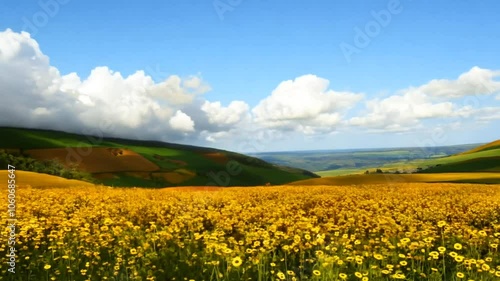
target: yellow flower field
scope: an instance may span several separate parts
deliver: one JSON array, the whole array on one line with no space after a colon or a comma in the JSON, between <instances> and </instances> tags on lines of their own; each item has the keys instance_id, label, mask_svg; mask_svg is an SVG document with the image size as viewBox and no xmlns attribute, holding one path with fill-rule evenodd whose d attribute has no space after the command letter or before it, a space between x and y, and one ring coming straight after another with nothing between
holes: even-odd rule
<instances>
[{"instance_id":1,"label":"yellow flower field","mask_svg":"<svg viewBox=\"0 0 500 281\"><path fill-rule=\"evenodd\" d=\"M500 239L500 186L488 185L428 184L384 185L332 187L334 186L287 186L244 188L232 188L209 192L199 191L128 189L115 189L104 187L83 187L43 189L17 188L17 261L15 274L8 273L6 260L0 264L0 280L163 280L394 280L500 280L500 256L497 249ZM0 253L5 260L8 229L4 229L0 243ZM7 212L2 212L2 221L7 221Z\"/></svg>"}]
</instances>

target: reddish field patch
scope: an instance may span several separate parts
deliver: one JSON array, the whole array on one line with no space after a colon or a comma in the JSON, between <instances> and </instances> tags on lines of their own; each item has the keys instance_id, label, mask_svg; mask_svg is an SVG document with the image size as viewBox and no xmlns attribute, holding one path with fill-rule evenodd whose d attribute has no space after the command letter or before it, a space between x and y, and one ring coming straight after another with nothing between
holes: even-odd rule
<instances>
[{"instance_id":1,"label":"reddish field patch","mask_svg":"<svg viewBox=\"0 0 500 281\"><path fill-rule=\"evenodd\" d=\"M193 172L188 170L183 169L179 169L171 172L155 173L153 173L153 177L158 177L163 179L171 183L176 184L181 183L192 178L196 176L197 175Z\"/></svg>"},{"instance_id":2,"label":"reddish field patch","mask_svg":"<svg viewBox=\"0 0 500 281\"><path fill-rule=\"evenodd\" d=\"M59 148L55 149L36 149L24 151L32 157L39 160L47 160L56 159L65 165L78 164L81 169L91 173L102 173L125 172L130 171L147 172L158 171L159 167L139 154L127 149L105 148L90 148L92 149L82 148L80 154L78 148Z\"/></svg>"},{"instance_id":3,"label":"reddish field patch","mask_svg":"<svg viewBox=\"0 0 500 281\"><path fill-rule=\"evenodd\" d=\"M229 159L227 157L225 154L217 152L218 153L207 153L203 154L203 156L217 163L219 163L223 164L227 163Z\"/></svg>"}]
</instances>

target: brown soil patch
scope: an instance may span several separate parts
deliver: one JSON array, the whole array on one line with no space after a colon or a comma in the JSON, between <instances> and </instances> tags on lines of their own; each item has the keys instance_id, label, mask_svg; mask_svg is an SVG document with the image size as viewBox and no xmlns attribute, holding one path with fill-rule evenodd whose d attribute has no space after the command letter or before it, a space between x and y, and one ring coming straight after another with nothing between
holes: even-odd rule
<instances>
[{"instance_id":1,"label":"brown soil patch","mask_svg":"<svg viewBox=\"0 0 500 281\"><path fill-rule=\"evenodd\" d=\"M121 172L136 171L145 172L158 171L159 167L139 154L127 149L103 148L97 148L68 148L46 149L40 149L26 150L25 152L35 159L42 160L47 160L56 159L65 165L77 164L82 170L92 173L106 173Z\"/></svg>"},{"instance_id":2,"label":"brown soil patch","mask_svg":"<svg viewBox=\"0 0 500 281\"><path fill-rule=\"evenodd\" d=\"M152 179L151 174L152 173L146 172L128 172L124 175L131 176L137 178L145 179L150 180Z\"/></svg>"},{"instance_id":3,"label":"brown soil patch","mask_svg":"<svg viewBox=\"0 0 500 281\"><path fill-rule=\"evenodd\" d=\"M158 177L163 179L169 182L170 183L176 184L181 183L192 178L196 176L197 175L193 172L188 170L183 169L179 169L172 172L154 173L153 172L153 177Z\"/></svg>"},{"instance_id":4,"label":"brown soil patch","mask_svg":"<svg viewBox=\"0 0 500 281\"><path fill-rule=\"evenodd\" d=\"M218 153L207 153L203 154L203 156L217 163L219 163L223 164L227 163L229 159L227 157L225 154L217 152Z\"/></svg>"}]
</instances>

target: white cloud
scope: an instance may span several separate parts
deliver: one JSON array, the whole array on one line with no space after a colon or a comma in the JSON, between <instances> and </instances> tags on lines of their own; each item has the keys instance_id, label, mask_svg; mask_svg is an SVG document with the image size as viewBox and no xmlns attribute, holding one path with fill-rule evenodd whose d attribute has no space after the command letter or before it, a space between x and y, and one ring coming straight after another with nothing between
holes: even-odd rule
<instances>
[{"instance_id":1,"label":"white cloud","mask_svg":"<svg viewBox=\"0 0 500 281\"><path fill-rule=\"evenodd\" d=\"M483 107L485 108L476 109L473 111L473 115L477 121L487 122L491 121L500 120L500 107Z\"/></svg>"},{"instance_id":2,"label":"white cloud","mask_svg":"<svg viewBox=\"0 0 500 281\"><path fill-rule=\"evenodd\" d=\"M495 71L487 69L483 69L476 66L462 74L455 80L439 79L433 80L428 83L417 88L412 88L407 91L413 91L420 92L426 95L445 98L456 98L475 95L489 95L500 92L500 81L496 80L496 79L500 78L500 71Z\"/></svg>"},{"instance_id":3,"label":"white cloud","mask_svg":"<svg viewBox=\"0 0 500 281\"><path fill-rule=\"evenodd\" d=\"M374 99L366 101L366 112L362 115L351 118L348 122L349 125L364 127L379 132L400 132L409 131L421 126L421 121L425 119L450 118L456 117L463 118L467 118L475 114L474 107L467 103L471 101L475 107L479 106L479 100L481 95L490 95L496 92L500 91L500 82L495 81L495 77L500 77L500 71L495 71L475 67L461 75L455 80L444 80L446 79L433 80L426 84L416 87L412 87L398 91L396 94L384 99ZM462 97L466 97L465 104L456 103L451 100Z\"/></svg>"},{"instance_id":4,"label":"white cloud","mask_svg":"<svg viewBox=\"0 0 500 281\"><path fill-rule=\"evenodd\" d=\"M190 132L194 131L194 123L190 116L189 116L181 111L182 110L177 110L175 114L169 121L170 126L175 130L181 131L184 132Z\"/></svg>"},{"instance_id":5,"label":"white cloud","mask_svg":"<svg viewBox=\"0 0 500 281\"><path fill-rule=\"evenodd\" d=\"M402 95L394 95L384 99L376 99L367 101L366 104L367 113L362 116L354 117L349 120L350 125L358 126L387 131L407 131L419 125L419 120L422 119L444 117L455 115L454 107L451 102L432 103L426 95L416 92L409 92Z\"/></svg>"},{"instance_id":6,"label":"white cloud","mask_svg":"<svg viewBox=\"0 0 500 281\"><path fill-rule=\"evenodd\" d=\"M196 97L211 88L199 77L193 76L183 79L174 74L158 84L142 70L125 77L105 66L95 67L87 78L81 78L75 73L61 75L57 69L51 65L48 57L42 53L37 42L27 33L17 33L8 29L0 33L0 84L2 100L9 101L0 103L0 125L31 127L43 127L81 133L84 128L97 127L105 120L112 124L113 132L105 132L115 136L141 138L182 137L184 132L194 132L194 121L181 111L184 106L191 104Z\"/></svg>"},{"instance_id":7,"label":"white cloud","mask_svg":"<svg viewBox=\"0 0 500 281\"><path fill-rule=\"evenodd\" d=\"M478 100L484 98L500 100L500 83L496 79L500 76L500 72L476 67L461 75L455 80L433 80L424 85L404 89L387 98L366 100L364 112L353 115L351 111L365 96L361 94L335 91L330 89L328 80L312 75L304 75L291 80L281 82L270 95L264 98L252 109L243 101L232 101L225 107L219 102L206 100L203 94L211 89L200 76L181 77L173 74L162 81L155 82L149 73L139 71L127 76L103 66L95 67L88 77L80 77L77 73L61 74L58 69L50 65L50 59L41 51L37 42L27 33L17 33L7 29L0 34L0 125L57 129L80 133L89 128L99 128L104 122L113 124L104 135L134 138L173 141L187 140L201 144L208 141L216 145L230 141L242 151L262 151L272 140L279 140L284 143L292 136L303 134L315 137L328 134L352 126L379 132L405 132L421 127L424 119L468 118L482 122L500 119L497 107L482 107ZM460 105L453 100L462 97L469 98L472 104Z\"/></svg>"},{"instance_id":8,"label":"white cloud","mask_svg":"<svg viewBox=\"0 0 500 281\"><path fill-rule=\"evenodd\" d=\"M249 106L245 102L241 101L233 101L226 107L221 106L221 102L213 102L205 101L201 108L201 110L205 112L208 118L209 123L213 124L222 125L233 125L241 121L248 112Z\"/></svg>"},{"instance_id":9,"label":"white cloud","mask_svg":"<svg viewBox=\"0 0 500 281\"><path fill-rule=\"evenodd\" d=\"M202 94L207 92L211 90L211 87L203 81L200 77L196 76L191 76L184 80L183 81L182 86L188 89L194 90L196 94Z\"/></svg>"},{"instance_id":10,"label":"white cloud","mask_svg":"<svg viewBox=\"0 0 500 281\"><path fill-rule=\"evenodd\" d=\"M261 101L252 111L255 121L261 125L268 128L278 128L286 130L294 130L311 134L322 131L326 132L333 131L335 126L339 123L344 112L349 109L362 99L362 95L346 92L336 92L332 90L328 90L329 81L314 75L305 75L292 80L284 81L273 91L271 95Z\"/></svg>"}]
</instances>

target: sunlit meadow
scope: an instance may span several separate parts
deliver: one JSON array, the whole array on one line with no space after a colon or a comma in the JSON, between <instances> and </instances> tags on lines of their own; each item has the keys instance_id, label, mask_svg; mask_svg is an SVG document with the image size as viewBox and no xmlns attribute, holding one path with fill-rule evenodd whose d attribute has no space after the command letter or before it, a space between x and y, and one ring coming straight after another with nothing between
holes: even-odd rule
<instances>
[{"instance_id":1,"label":"sunlit meadow","mask_svg":"<svg viewBox=\"0 0 500 281\"><path fill-rule=\"evenodd\" d=\"M0 263L1 280L197 280L470 280L500 280L500 256L497 251L500 240L500 186L445 184L395 184L389 185L334 187L293 187L287 186L222 189L218 191L196 191L129 189L115 189L104 187L52 189L19 188L17 192L18 204L17 254L16 275L7 275L7 262ZM1 235L0 252L3 258L7 252L7 235ZM2 213L2 219L7 220L6 214Z\"/></svg>"}]
</instances>

